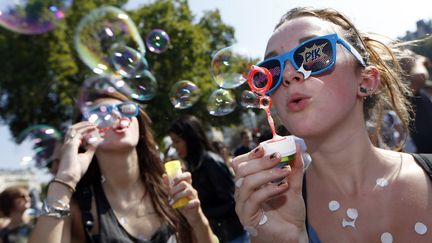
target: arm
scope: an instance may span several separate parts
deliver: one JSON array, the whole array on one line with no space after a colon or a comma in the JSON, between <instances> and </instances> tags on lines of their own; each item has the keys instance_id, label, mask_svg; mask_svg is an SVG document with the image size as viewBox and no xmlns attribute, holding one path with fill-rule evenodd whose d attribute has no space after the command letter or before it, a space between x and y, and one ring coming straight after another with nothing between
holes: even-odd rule
<instances>
[{"instance_id":1,"label":"arm","mask_svg":"<svg viewBox=\"0 0 432 243\"><path fill-rule=\"evenodd\" d=\"M48 242L58 242L69 243L71 234L70 229L71 221L70 217L61 218L61 219L49 216L40 216L37 220L37 222L34 229L33 229L29 239L29 243ZM48 189L47 196L53 198L57 198L63 202L69 205L72 193L68 188L63 185L56 183L51 183Z\"/></svg>"},{"instance_id":2,"label":"arm","mask_svg":"<svg viewBox=\"0 0 432 243\"><path fill-rule=\"evenodd\" d=\"M78 182L87 170L95 151L95 147L87 145L85 153L79 153L78 150L81 144L85 143L86 135L95 129L93 124L86 122L81 122L72 126L69 130L66 138L62 147L61 161L59 167L58 173L55 177L63 183L55 182L50 183L47 194L48 203L57 207L64 207L58 205L71 205L72 192L75 188ZM56 243L60 242L65 243L69 243L72 241L71 230L72 221L70 216L58 218L53 216L41 215L38 219L29 239L29 243L40 243L38 242ZM77 214L77 208L72 205L72 215Z\"/></svg>"}]
</instances>

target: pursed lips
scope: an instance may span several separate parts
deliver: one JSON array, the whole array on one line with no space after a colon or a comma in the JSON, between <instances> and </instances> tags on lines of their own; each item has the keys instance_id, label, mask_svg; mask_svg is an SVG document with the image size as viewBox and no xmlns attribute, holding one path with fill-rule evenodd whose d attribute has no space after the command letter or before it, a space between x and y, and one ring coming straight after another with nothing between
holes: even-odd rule
<instances>
[{"instance_id":1,"label":"pursed lips","mask_svg":"<svg viewBox=\"0 0 432 243\"><path fill-rule=\"evenodd\" d=\"M298 112L304 109L308 103L311 97L304 94L299 93L295 93L291 95L290 94L287 104L288 109L292 112Z\"/></svg>"}]
</instances>

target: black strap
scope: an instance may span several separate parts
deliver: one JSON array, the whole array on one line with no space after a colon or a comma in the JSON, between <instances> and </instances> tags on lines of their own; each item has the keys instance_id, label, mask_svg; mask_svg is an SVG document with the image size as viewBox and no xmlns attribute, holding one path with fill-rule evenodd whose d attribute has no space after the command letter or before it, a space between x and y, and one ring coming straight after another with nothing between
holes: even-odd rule
<instances>
[{"instance_id":1,"label":"black strap","mask_svg":"<svg viewBox=\"0 0 432 243\"><path fill-rule=\"evenodd\" d=\"M432 154L417 154L413 153L412 155L420 166L422 167L432 180Z\"/></svg>"},{"instance_id":2,"label":"black strap","mask_svg":"<svg viewBox=\"0 0 432 243\"><path fill-rule=\"evenodd\" d=\"M305 206L305 216L306 214L305 223L306 227L308 235L309 235L309 229L308 225L309 225L308 221L307 204L307 198L306 181L306 171L303 176L302 194L304 200Z\"/></svg>"},{"instance_id":3,"label":"black strap","mask_svg":"<svg viewBox=\"0 0 432 243\"><path fill-rule=\"evenodd\" d=\"M77 193L77 201L79 206L81 210L82 221L83 223L87 242L94 242L91 232L94 222L93 216L91 212L91 208L92 192L90 187L86 185L86 187L79 188L76 193Z\"/></svg>"}]
</instances>

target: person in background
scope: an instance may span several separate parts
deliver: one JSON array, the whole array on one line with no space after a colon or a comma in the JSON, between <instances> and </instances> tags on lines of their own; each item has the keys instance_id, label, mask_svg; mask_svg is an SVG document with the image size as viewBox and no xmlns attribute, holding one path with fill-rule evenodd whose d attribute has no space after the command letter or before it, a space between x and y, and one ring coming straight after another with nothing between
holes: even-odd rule
<instances>
[{"instance_id":1,"label":"person in background","mask_svg":"<svg viewBox=\"0 0 432 243\"><path fill-rule=\"evenodd\" d=\"M401 66L403 67L406 74L406 79L413 90L414 95L411 99L414 111L411 113L410 134L416 148L416 153L432 153L432 102L429 95L425 90L426 82L429 78L429 73L427 69L427 66L430 60L423 56L410 52L409 53L413 55L401 60Z\"/></svg>"},{"instance_id":2,"label":"person in background","mask_svg":"<svg viewBox=\"0 0 432 243\"><path fill-rule=\"evenodd\" d=\"M240 143L234 150L233 155L236 156L247 153L247 152L251 151L254 147L255 146L252 139L252 133L249 129L245 128L240 133Z\"/></svg>"},{"instance_id":3,"label":"person in background","mask_svg":"<svg viewBox=\"0 0 432 243\"><path fill-rule=\"evenodd\" d=\"M407 242L432 242L432 202L432 155L409 154L378 148L372 144L365 124L372 114L382 116L386 107L397 112L406 132L408 128L411 90L403 79L399 61L404 53L398 49L401 45L385 44L376 35L360 32L344 14L333 9L317 9L310 7L300 7L287 11L276 26L267 44L264 60L256 65L269 69L273 79L273 84L268 91L280 121L294 135L304 139L313 162L305 169L298 144L295 160L287 166L277 167L281 160L281 153L275 152L267 155L261 145L252 152L233 158L233 167L236 173L236 211L242 223L252 236L253 242ZM377 120L376 125L378 132L381 121ZM271 183L280 178L285 179L278 183Z\"/></svg>"},{"instance_id":4,"label":"person in background","mask_svg":"<svg viewBox=\"0 0 432 243\"><path fill-rule=\"evenodd\" d=\"M26 211L30 208L31 204L31 199L29 195L29 191L26 186L12 186L7 188L2 192L0 194L0 210L4 216L8 218L8 219L1 228L0 233L0 243L26 243L29 235L33 227L34 223L33 219Z\"/></svg>"},{"instance_id":5,"label":"person in background","mask_svg":"<svg viewBox=\"0 0 432 243\"><path fill-rule=\"evenodd\" d=\"M93 123L81 120L70 127L67 132L62 146L60 163L56 175L49 185L44 207L30 238L30 243L48 242L152 242L156 243L177 242L181 243L198 242L218 242L212 232L207 219L202 212L196 190L192 189L190 173L183 173L177 177L176 181L169 190L167 177L163 177L163 168L150 127L151 122L145 111L118 92L90 92L85 99L92 103L88 112L91 117L98 117L101 123ZM170 206L184 196L190 200L187 205L179 209L174 209Z\"/></svg>"},{"instance_id":6,"label":"person in background","mask_svg":"<svg viewBox=\"0 0 432 243\"><path fill-rule=\"evenodd\" d=\"M221 156L229 170L234 176L234 171L232 168L231 164L232 156L229 149L223 141L216 140L211 142L213 147L220 156Z\"/></svg>"},{"instance_id":7,"label":"person in background","mask_svg":"<svg viewBox=\"0 0 432 243\"><path fill-rule=\"evenodd\" d=\"M167 132L171 138L178 155L182 159L185 166L192 175L192 185L197 190L204 214L206 215L214 232L218 237L221 242L239 243L244 242L249 242L249 239L241 224L235 211L234 192L234 184L233 177L223 160L215 151L207 137L202 123L197 117L190 115L186 115L179 118L172 123Z\"/></svg>"}]
</instances>

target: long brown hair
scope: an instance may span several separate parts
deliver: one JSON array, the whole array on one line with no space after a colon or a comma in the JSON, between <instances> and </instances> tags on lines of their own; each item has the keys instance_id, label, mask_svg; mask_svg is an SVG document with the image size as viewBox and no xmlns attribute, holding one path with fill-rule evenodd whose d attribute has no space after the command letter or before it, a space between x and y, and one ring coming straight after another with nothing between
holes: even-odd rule
<instances>
[{"instance_id":1,"label":"long brown hair","mask_svg":"<svg viewBox=\"0 0 432 243\"><path fill-rule=\"evenodd\" d=\"M380 138L381 124L384 114L384 110L389 108L394 110L401 120L406 134L408 134L409 128L410 114L412 108L408 97L412 95L411 90L403 78L404 73L400 66L400 60L407 57L407 54L400 48L404 45L394 42L388 45L382 42L383 37L371 34L361 33L348 18L341 13L331 8L317 9L309 7L299 7L291 10L284 14L275 28L276 29L286 22L295 18L307 16L316 17L335 24L341 27L343 31L342 35L352 46L356 48L368 65L372 65L376 66L380 73L381 82L378 90L365 99L363 109L365 119L371 121L376 128L371 137L375 137ZM360 64L357 69L361 69Z\"/></svg>"},{"instance_id":2,"label":"long brown hair","mask_svg":"<svg viewBox=\"0 0 432 243\"><path fill-rule=\"evenodd\" d=\"M172 227L176 230L178 242L187 243L196 241L193 236L191 227L179 211L171 208L168 204L168 189L164 185L162 177L164 171L163 167L150 125L151 125L151 120L141 106L137 117L139 125L139 140L136 147L138 159L140 178L146 189L146 193L149 193L150 199L155 210L159 217L165 220ZM86 185L90 185L94 183L99 183L101 175L96 156L94 156L89 168L83 177L80 182L80 186ZM102 98L111 98L123 101L129 101L127 97L117 92L103 92L99 93L88 94L87 100L94 100Z\"/></svg>"}]
</instances>

